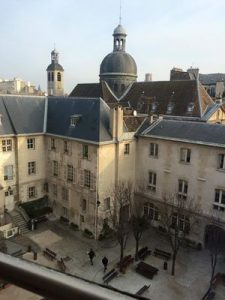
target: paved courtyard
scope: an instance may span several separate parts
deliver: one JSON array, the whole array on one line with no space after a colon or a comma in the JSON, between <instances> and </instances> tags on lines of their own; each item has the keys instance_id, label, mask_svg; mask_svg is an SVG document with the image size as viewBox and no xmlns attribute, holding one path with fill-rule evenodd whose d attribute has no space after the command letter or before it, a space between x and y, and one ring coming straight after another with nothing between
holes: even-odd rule
<instances>
[{"instance_id":1,"label":"paved courtyard","mask_svg":"<svg viewBox=\"0 0 225 300\"><path fill-rule=\"evenodd\" d=\"M119 247L117 241L97 241L84 237L80 231L74 231L67 226L55 220L40 224L37 230L27 234L25 237L16 237L15 241L24 245L31 245L34 250L38 252L38 256L37 263L57 269L58 267L56 263L43 256L42 251L46 246L56 253L58 258L65 257L65 263L67 268L66 272L103 284L102 278L104 274L101 261L104 255L108 256L109 262L108 270L114 267L119 259ZM110 282L111 286L131 293L135 293L144 285L150 285L150 288L142 295L153 300L161 299L166 300L200 300L208 286L210 275L210 264L209 253L205 250L200 251L181 248L177 258L176 273L174 277L170 275L171 264L169 263L167 271L163 270L163 260L152 255L148 256L144 261L159 269L158 274L151 280L140 275L135 272L136 262L128 267L126 274L121 274ZM145 233L140 246L147 246L151 249L158 248L171 252L167 242L159 235L153 231L149 231ZM134 254L135 244L133 237L131 235L126 246L125 255ZM225 300L225 287L221 285L217 286L215 300ZM90 263L87 253L92 246L96 254L93 267ZM225 262L221 259L218 263L217 272L221 272L225 273ZM23 298L15 297L19 300L24 300L41 299L31 294ZM15 298L7 298L10 288L3 290L6 296L2 298L3 294L0 290L0 299L7 300ZM32 261L34 256L30 253L25 253L24 258Z\"/></svg>"}]
</instances>

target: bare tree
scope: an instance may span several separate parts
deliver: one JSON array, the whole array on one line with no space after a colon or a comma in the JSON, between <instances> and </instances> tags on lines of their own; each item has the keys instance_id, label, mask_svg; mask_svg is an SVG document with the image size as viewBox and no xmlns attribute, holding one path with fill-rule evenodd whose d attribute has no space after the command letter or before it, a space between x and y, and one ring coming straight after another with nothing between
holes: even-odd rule
<instances>
[{"instance_id":1,"label":"bare tree","mask_svg":"<svg viewBox=\"0 0 225 300\"><path fill-rule=\"evenodd\" d=\"M206 226L205 239L205 246L208 250L210 254L211 272L209 287L207 291L203 297L202 300L206 299L212 288L214 276L215 276L216 264L217 266L218 259L220 255L225 254L225 231L222 227L222 223L220 217L213 214L210 221L210 224Z\"/></svg>"},{"instance_id":2,"label":"bare tree","mask_svg":"<svg viewBox=\"0 0 225 300\"><path fill-rule=\"evenodd\" d=\"M188 198L184 199L180 199L175 195L171 195L173 196L163 198L160 214L161 216L161 223L165 232L167 238L171 247L172 253L172 262L171 275L175 275L175 268L177 255L181 245L187 235L193 230L195 225L197 225L199 221L197 214L199 211L199 205L194 202L193 199Z\"/></svg>"},{"instance_id":3,"label":"bare tree","mask_svg":"<svg viewBox=\"0 0 225 300\"><path fill-rule=\"evenodd\" d=\"M113 191L112 190L113 198L113 207L111 211L111 217L113 226L118 242L120 246L120 267L122 270L122 264L121 264L124 256L124 252L129 234L129 206L131 202L132 194L132 184L129 182L120 180L116 185Z\"/></svg>"},{"instance_id":4,"label":"bare tree","mask_svg":"<svg viewBox=\"0 0 225 300\"><path fill-rule=\"evenodd\" d=\"M134 236L135 240L135 259L137 262L138 258L138 254L140 241L142 237L143 233L149 226L149 224L146 218L143 213L143 204L140 197L139 198L138 194L134 194L134 197L129 200L131 200L130 205L130 212L131 216L130 220L132 232Z\"/></svg>"}]
</instances>

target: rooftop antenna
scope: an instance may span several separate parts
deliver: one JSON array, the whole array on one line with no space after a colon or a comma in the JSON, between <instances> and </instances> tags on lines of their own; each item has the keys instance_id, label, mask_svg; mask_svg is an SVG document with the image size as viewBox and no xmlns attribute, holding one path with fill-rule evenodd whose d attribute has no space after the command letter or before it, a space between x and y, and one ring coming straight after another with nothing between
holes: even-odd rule
<instances>
[{"instance_id":1,"label":"rooftop antenna","mask_svg":"<svg viewBox=\"0 0 225 300\"><path fill-rule=\"evenodd\" d=\"M122 18L121 15L122 5L122 1L120 0L120 12L119 19L119 23L121 26L121 22Z\"/></svg>"}]
</instances>

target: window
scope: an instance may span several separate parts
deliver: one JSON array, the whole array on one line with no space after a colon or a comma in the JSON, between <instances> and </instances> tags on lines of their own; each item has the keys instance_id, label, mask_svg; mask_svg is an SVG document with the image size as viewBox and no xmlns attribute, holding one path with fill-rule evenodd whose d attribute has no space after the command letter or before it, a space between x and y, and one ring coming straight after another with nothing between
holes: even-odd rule
<instances>
[{"instance_id":1,"label":"window","mask_svg":"<svg viewBox=\"0 0 225 300\"><path fill-rule=\"evenodd\" d=\"M52 71L51 76L52 81L54 81L54 71L53 73Z\"/></svg>"},{"instance_id":2,"label":"window","mask_svg":"<svg viewBox=\"0 0 225 300\"><path fill-rule=\"evenodd\" d=\"M183 198L183 200L187 199L188 185L187 181L183 180L179 180L178 183L178 198L182 200Z\"/></svg>"},{"instance_id":3,"label":"window","mask_svg":"<svg viewBox=\"0 0 225 300\"><path fill-rule=\"evenodd\" d=\"M2 151L4 152L8 151L12 151L12 140L10 139L5 139L7 140L2 140Z\"/></svg>"},{"instance_id":4,"label":"window","mask_svg":"<svg viewBox=\"0 0 225 300\"><path fill-rule=\"evenodd\" d=\"M68 209L67 208L63 206L62 209L62 213L63 217L68 218L69 213L68 215Z\"/></svg>"},{"instance_id":5,"label":"window","mask_svg":"<svg viewBox=\"0 0 225 300\"><path fill-rule=\"evenodd\" d=\"M69 200L69 196L68 189L67 189L64 187L62 187L62 200L67 202Z\"/></svg>"},{"instance_id":6,"label":"window","mask_svg":"<svg viewBox=\"0 0 225 300\"><path fill-rule=\"evenodd\" d=\"M149 174L148 187L151 191L156 191L156 180L157 176L156 173L155 173L151 171L149 171Z\"/></svg>"},{"instance_id":7,"label":"window","mask_svg":"<svg viewBox=\"0 0 225 300\"><path fill-rule=\"evenodd\" d=\"M191 155L191 149L183 148L181 148L180 151L180 162L186 163L190 163Z\"/></svg>"},{"instance_id":8,"label":"window","mask_svg":"<svg viewBox=\"0 0 225 300\"><path fill-rule=\"evenodd\" d=\"M13 180L13 165L8 165L4 167L4 180Z\"/></svg>"},{"instance_id":9,"label":"window","mask_svg":"<svg viewBox=\"0 0 225 300\"><path fill-rule=\"evenodd\" d=\"M172 216L172 222L171 227L175 229L177 229L186 233L187 235L190 231L190 223L189 218L184 215L175 213Z\"/></svg>"},{"instance_id":10,"label":"window","mask_svg":"<svg viewBox=\"0 0 225 300\"><path fill-rule=\"evenodd\" d=\"M28 187L28 197L29 199L32 198L36 197L36 189L33 185L32 187Z\"/></svg>"},{"instance_id":11,"label":"window","mask_svg":"<svg viewBox=\"0 0 225 300\"><path fill-rule=\"evenodd\" d=\"M82 154L83 158L88 159L88 145L82 145Z\"/></svg>"},{"instance_id":12,"label":"window","mask_svg":"<svg viewBox=\"0 0 225 300\"><path fill-rule=\"evenodd\" d=\"M157 102L153 102L151 105L151 111L152 113L156 112L157 106Z\"/></svg>"},{"instance_id":13,"label":"window","mask_svg":"<svg viewBox=\"0 0 225 300\"><path fill-rule=\"evenodd\" d=\"M54 184L52 186L52 193L55 198L57 198L58 190L57 191L57 186L58 185Z\"/></svg>"},{"instance_id":14,"label":"window","mask_svg":"<svg viewBox=\"0 0 225 300\"><path fill-rule=\"evenodd\" d=\"M219 154L218 157L218 169L225 169L225 154Z\"/></svg>"},{"instance_id":15,"label":"window","mask_svg":"<svg viewBox=\"0 0 225 300\"><path fill-rule=\"evenodd\" d=\"M59 173L58 166L58 162L54 160L53 159L52 165L53 163L53 176L57 177Z\"/></svg>"},{"instance_id":16,"label":"window","mask_svg":"<svg viewBox=\"0 0 225 300\"><path fill-rule=\"evenodd\" d=\"M215 192L215 198L214 202L213 207L215 210L223 211L224 213L225 209L225 190L221 189L216 189Z\"/></svg>"},{"instance_id":17,"label":"window","mask_svg":"<svg viewBox=\"0 0 225 300\"><path fill-rule=\"evenodd\" d=\"M90 187L91 183L91 172L90 171L85 169L84 172L84 186L86 187Z\"/></svg>"},{"instance_id":18,"label":"window","mask_svg":"<svg viewBox=\"0 0 225 300\"><path fill-rule=\"evenodd\" d=\"M13 190L11 188L7 188L9 189L5 192L5 197L7 197L13 195Z\"/></svg>"},{"instance_id":19,"label":"window","mask_svg":"<svg viewBox=\"0 0 225 300\"><path fill-rule=\"evenodd\" d=\"M83 215L80 215L80 222L83 222L81 223L85 222L85 220Z\"/></svg>"},{"instance_id":20,"label":"window","mask_svg":"<svg viewBox=\"0 0 225 300\"><path fill-rule=\"evenodd\" d=\"M35 149L35 139L33 138L28 138L27 141L27 149Z\"/></svg>"},{"instance_id":21,"label":"window","mask_svg":"<svg viewBox=\"0 0 225 300\"><path fill-rule=\"evenodd\" d=\"M82 199L82 211L86 211L87 207L87 203L86 199Z\"/></svg>"},{"instance_id":22,"label":"window","mask_svg":"<svg viewBox=\"0 0 225 300\"><path fill-rule=\"evenodd\" d=\"M64 148L64 153L68 153L68 142L66 141L63 142Z\"/></svg>"},{"instance_id":23,"label":"window","mask_svg":"<svg viewBox=\"0 0 225 300\"><path fill-rule=\"evenodd\" d=\"M71 116L70 117L70 127L75 127L78 121L80 120L81 116L80 114L75 114Z\"/></svg>"},{"instance_id":24,"label":"window","mask_svg":"<svg viewBox=\"0 0 225 300\"><path fill-rule=\"evenodd\" d=\"M130 144L125 144L124 147L124 154L129 154L130 150Z\"/></svg>"},{"instance_id":25,"label":"window","mask_svg":"<svg viewBox=\"0 0 225 300\"><path fill-rule=\"evenodd\" d=\"M36 174L36 162L32 161L34 162L28 162L28 173L29 175Z\"/></svg>"},{"instance_id":26,"label":"window","mask_svg":"<svg viewBox=\"0 0 225 300\"><path fill-rule=\"evenodd\" d=\"M51 138L51 150L56 150L55 139L53 138Z\"/></svg>"},{"instance_id":27,"label":"window","mask_svg":"<svg viewBox=\"0 0 225 300\"><path fill-rule=\"evenodd\" d=\"M74 180L74 169L72 165L67 165L67 181L69 181L73 182Z\"/></svg>"},{"instance_id":28,"label":"window","mask_svg":"<svg viewBox=\"0 0 225 300\"><path fill-rule=\"evenodd\" d=\"M57 74L57 81L59 81L60 83L61 79L61 73L59 71Z\"/></svg>"},{"instance_id":29,"label":"window","mask_svg":"<svg viewBox=\"0 0 225 300\"><path fill-rule=\"evenodd\" d=\"M187 107L187 113L192 113L194 109L194 103L192 102L190 102Z\"/></svg>"},{"instance_id":30,"label":"window","mask_svg":"<svg viewBox=\"0 0 225 300\"><path fill-rule=\"evenodd\" d=\"M169 101L167 108L167 112L165 113L170 114L171 114L174 107L174 103L170 102Z\"/></svg>"},{"instance_id":31,"label":"window","mask_svg":"<svg viewBox=\"0 0 225 300\"><path fill-rule=\"evenodd\" d=\"M158 144L154 143L150 143L149 155L154 157L158 157Z\"/></svg>"},{"instance_id":32,"label":"window","mask_svg":"<svg viewBox=\"0 0 225 300\"><path fill-rule=\"evenodd\" d=\"M108 197L104 199L104 209L106 210L110 210L110 197Z\"/></svg>"},{"instance_id":33,"label":"window","mask_svg":"<svg viewBox=\"0 0 225 300\"><path fill-rule=\"evenodd\" d=\"M51 75L49 71L48 74L48 81L51 81Z\"/></svg>"},{"instance_id":34,"label":"window","mask_svg":"<svg viewBox=\"0 0 225 300\"><path fill-rule=\"evenodd\" d=\"M144 215L145 217L150 219L151 220L159 221L159 209L152 203L145 203L144 206Z\"/></svg>"}]
</instances>

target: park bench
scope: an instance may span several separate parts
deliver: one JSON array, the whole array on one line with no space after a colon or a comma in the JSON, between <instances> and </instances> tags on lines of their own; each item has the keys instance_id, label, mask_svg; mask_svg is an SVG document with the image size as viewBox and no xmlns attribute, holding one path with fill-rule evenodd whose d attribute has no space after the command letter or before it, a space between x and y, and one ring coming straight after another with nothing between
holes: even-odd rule
<instances>
[{"instance_id":1,"label":"park bench","mask_svg":"<svg viewBox=\"0 0 225 300\"><path fill-rule=\"evenodd\" d=\"M133 264L134 258L130 255L126 256L125 256L122 261L123 262L119 262L118 261L117 266L121 268L122 272L126 272L125 271L129 264L130 265L132 262Z\"/></svg>"},{"instance_id":2,"label":"park bench","mask_svg":"<svg viewBox=\"0 0 225 300\"><path fill-rule=\"evenodd\" d=\"M151 254L151 250L148 249L148 247L145 247L141 248L138 252L138 258L144 260L146 257L147 256Z\"/></svg>"},{"instance_id":3,"label":"park bench","mask_svg":"<svg viewBox=\"0 0 225 300\"><path fill-rule=\"evenodd\" d=\"M146 286L148 285L144 285L143 287L139 289L136 293L136 295L141 296L150 286L151 285Z\"/></svg>"},{"instance_id":4,"label":"park bench","mask_svg":"<svg viewBox=\"0 0 225 300\"><path fill-rule=\"evenodd\" d=\"M43 251L43 253L44 255L51 259L51 260L56 259L57 254L51 250L47 248Z\"/></svg>"},{"instance_id":5,"label":"park bench","mask_svg":"<svg viewBox=\"0 0 225 300\"><path fill-rule=\"evenodd\" d=\"M154 253L155 256L158 256L163 258L167 260L169 260L171 257L171 253L165 251L155 248Z\"/></svg>"},{"instance_id":6,"label":"park bench","mask_svg":"<svg viewBox=\"0 0 225 300\"><path fill-rule=\"evenodd\" d=\"M113 269L105 275L103 277L103 281L106 285L107 284L114 278L117 277L119 273L114 269Z\"/></svg>"},{"instance_id":7,"label":"park bench","mask_svg":"<svg viewBox=\"0 0 225 300\"><path fill-rule=\"evenodd\" d=\"M158 271L158 269L150 265L143 262L141 262L137 265L136 270L136 272L148 278L152 279L154 275L156 275Z\"/></svg>"},{"instance_id":8,"label":"park bench","mask_svg":"<svg viewBox=\"0 0 225 300\"><path fill-rule=\"evenodd\" d=\"M59 268L62 272L65 272L66 270L66 266L62 257L61 259L57 261L57 264Z\"/></svg>"}]
</instances>

